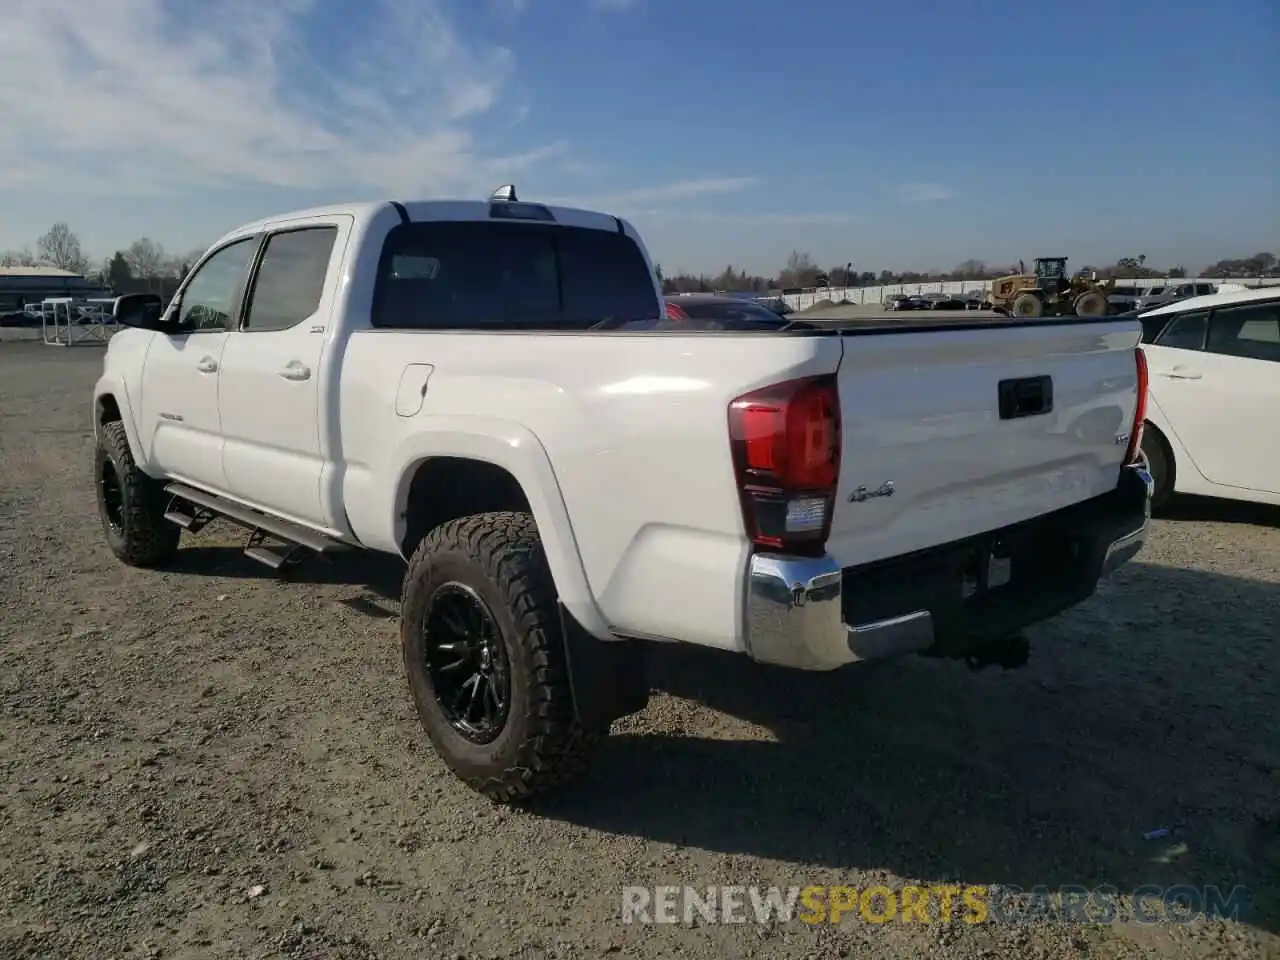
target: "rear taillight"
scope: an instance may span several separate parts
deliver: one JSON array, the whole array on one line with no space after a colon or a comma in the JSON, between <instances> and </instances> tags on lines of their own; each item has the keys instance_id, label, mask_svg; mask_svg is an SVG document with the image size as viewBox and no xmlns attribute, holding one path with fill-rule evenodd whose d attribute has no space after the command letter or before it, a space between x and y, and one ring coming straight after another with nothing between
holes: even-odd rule
<instances>
[{"instance_id":1,"label":"rear taillight","mask_svg":"<svg viewBox=\"0 0 1280 960\"><path fill-rule=\"evenodd\" d=\"M1134 349L1137 374L1137 397L1133 425L1130 433L1129 444L1124 462L1126 466L1136 463L1141 455L1141 447L1147 410L1149 381L1147 361L1143 350L1140 346Z\"/></svg>"},{"instance_id":2,"label":"rear taillight","mask_svg":"<svg viewBox=\"0 0 1280 960\"><path fill-rule=\"evenodd\" d=\"M668 302L666 305L666 317L671 320L680 321L684 321L689 318L685 310L676 304Z\"/></svg>"},{"instance_id":3,"label":"rear taillight","mask_svg":"<svg viewBox=\"0 0 1280 960\"><path fill-rule=\"evenodd\" d=\"M834 376L801 379L772 385L737 398L729 406L729 430L732 453L747 533L758 547L784 553L821 554L829 534L840 465L841 431L839 400Z\"/></svg>"}]
</instances>

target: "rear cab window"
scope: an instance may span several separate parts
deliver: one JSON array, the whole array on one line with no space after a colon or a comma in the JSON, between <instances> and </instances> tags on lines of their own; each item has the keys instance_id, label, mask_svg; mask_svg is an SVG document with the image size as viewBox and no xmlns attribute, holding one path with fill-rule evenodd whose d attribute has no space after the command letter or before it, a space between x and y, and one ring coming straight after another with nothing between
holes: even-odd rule
<instances>
[{"instance_id":1,"label":"rear cab window","mask_svg":"<svg viewBox=\"0 0 1280 960\"><path fill-rule=\"evenodd\" d=\"M424 222L398 225L389 234L384 245L374 289L372 324L375 328L435 330L583 330L598 326L618 327L633 321L656 320L665 314L645 258L635 241L623 233L582 227L502 221Z\"/></svg>"}]
</instances>

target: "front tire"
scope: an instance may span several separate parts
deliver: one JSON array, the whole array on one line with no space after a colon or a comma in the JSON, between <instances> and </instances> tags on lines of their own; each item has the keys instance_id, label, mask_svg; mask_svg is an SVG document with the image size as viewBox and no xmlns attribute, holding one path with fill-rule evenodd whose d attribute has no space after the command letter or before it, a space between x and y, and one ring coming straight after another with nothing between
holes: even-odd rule
<instances>
[{"instance_id":1,"label":"front tire","mask_svg":"<svg viewBox=\"0 0 1280 960\"><path fill-rule=\"evenodd\" d=\"M1036 319L1042 316L1044 312L1044 303L1039 297L1031 293L1022 293L1011 303L1010 312L1013 317L1025 319Z\"/></svg>"},{"instance_id":2,"label":"front tire","mask_svg":"<svg viewBox=\"0 0 1280 960\"><path fill-rule=\"evenodd\" d=\"M466 517L446 523L428 533L411 558L404 579L401 626L403 655L410 688L420 720L437 753L453 773L473 789L499 804L523 801L561 785L584 772L607 729L587 729L576 721L556 592L533 518L527 513L497 512Z\"/></svg>"},{"instance_id":3,"label":"front tire","mask_svg":"<svg viewBox=\"0 0 1280 960\"><path fill-rule=\"evenodd\" d=\"M182 529L164 518L167 501L163 483L145 474L134 461L123 422L114 421L101 425L95 452L95 485L98 509L108 547L119 560L131 566L145 568L162 566L173 560L179 545Z\"/></svg>"}]
</instances>

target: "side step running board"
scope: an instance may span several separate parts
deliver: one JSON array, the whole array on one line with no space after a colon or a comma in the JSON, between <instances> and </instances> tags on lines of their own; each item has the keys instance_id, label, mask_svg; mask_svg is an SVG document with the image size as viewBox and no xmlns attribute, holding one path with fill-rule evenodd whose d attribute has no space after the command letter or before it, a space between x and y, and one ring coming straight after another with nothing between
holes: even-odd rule
<instances>
[{"instance_id":1,"label":"side step running board","mask_svg":"<svg viewBox=\"0 0 1280 960\"><path fill-rule=\"evenodd\" d=\"M320 554L330 554L347 550L346 544L300 525L233 502L179 482L171 482L164 488L173 498L165 514L166 519L193 533L198 531L218 515L249 529L250 533L244 551L245 555L277 570L294 556L299 548L306 548ZM283 541L282 545L266 543L268 538Z\"/></svg>"}]
</instances>

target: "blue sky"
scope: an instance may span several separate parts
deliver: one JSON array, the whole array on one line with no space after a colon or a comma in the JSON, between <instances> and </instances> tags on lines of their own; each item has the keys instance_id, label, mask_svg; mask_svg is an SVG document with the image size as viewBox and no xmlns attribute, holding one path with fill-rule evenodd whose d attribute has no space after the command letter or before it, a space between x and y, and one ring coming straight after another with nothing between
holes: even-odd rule
<instances>
[{"instance_id":1,"label":"blue sky","mask_svg":"<svg viewBox=\"0 0 1280 960\"><path fill-rule=\"evenodd\" d=\"M1001 265L1039 255L1068 255L1077 266L1143 253L1154 263L1197 268L1214 259L1280 249L1280 8L1271 0L1239 0L1218 9L1184 1L1041 4L995 0L853 4L819 0L293 0L14 0L0 81L0 249L31 244L54 220L67 220L96 259L144 234L176 254L201 247L241 221L318 202L382 197L479 196L512 179L523 198L567 201L631 217L664 268L717 271L726 264L772 273L797 248L826 266L853 260L861 269L948 269L971 256Z\"/></svg>"}]
</instances>

